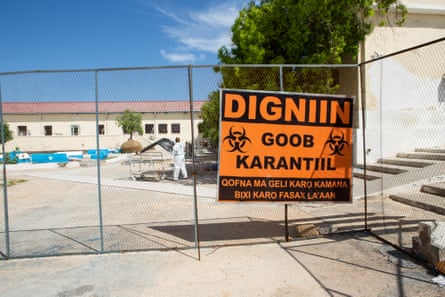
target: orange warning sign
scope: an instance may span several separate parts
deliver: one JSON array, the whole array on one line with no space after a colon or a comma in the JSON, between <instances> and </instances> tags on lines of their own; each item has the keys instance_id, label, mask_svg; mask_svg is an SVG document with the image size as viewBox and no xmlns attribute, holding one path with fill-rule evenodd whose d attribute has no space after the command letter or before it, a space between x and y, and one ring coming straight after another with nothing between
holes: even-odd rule
<instances>
[{"instance_id":1,"label":"orange warning sign","mask_svg":"<svg viewBox=\"0 0 445 297\"><path fill-rule=\"evenodd\" d=\"M220 93L221 98L219 184L219 201L280 201L284 202L297 201L351 201L352 169L352 122L353 98L341 96L289 93L275 93L259 91L233 90L223 89Z\"/></svg>"}]
</instances>

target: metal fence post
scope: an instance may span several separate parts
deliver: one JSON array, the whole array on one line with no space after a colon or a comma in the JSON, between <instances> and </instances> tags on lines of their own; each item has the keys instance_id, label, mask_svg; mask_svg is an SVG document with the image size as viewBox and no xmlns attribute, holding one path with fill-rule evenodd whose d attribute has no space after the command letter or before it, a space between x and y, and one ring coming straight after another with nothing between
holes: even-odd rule
<instances>
[{"instance_id":1,"label":"metal fence post","mask_svg":"<svg viewBox=\"0 0 445 297\"><path fill-rule=\"evenodd\" d=\"M365 132L366 122L366 83L365 78L366 72L365 70L366 64L360 64L359 66L361 94L361 99L362 121L362 139L363 161L363 171L364 177L363 181L364 193L364 229L368 231L368 212L367 181L367 169L366 146L366 136Z\"/></svg>"},{"instance_id":2,"label":"metal fence post","mask_svg":"<svg viewBox=\"0 0 445 297\"><path fill-rule=\"evenodd\" d=\"M0 86L0 114L1 134L2 152L3 160L2 158L3 168L3 188L4 206L5 236L6 256L9 257L10 255L10 249L9 226L9 219L8 204L7 181L6 163L5 140L4 133L3 106L3 102L2 98L1 85Z\"/></svg>"},{"instance_id":3,"label":"metal fence post","mask_svg":"<svg viewBox=\"0 0 445 297\"><path fill-rule=\"evenodd\" d=\"M288 213L288 206L287 202L284 206L284 218L285 222L284 226L285 230L284 229L285 237L285 241L288 242L289 240L289 232ZM282 92L284 91L284 87L283 82L284 81L283 76L283 65L280 65L279 68L280 89L281 93Z\"/></svg>"},{"instance_id":4,"label":"metal fence post","mask_svg":"<svg viewBox=\"0 0 445 297\"><path fill-rule=\"evenodd\" d=\"M98 72L96 69L95 74L95 105L96 127L96 145L97 167L97 174L98 196L99 219L100 238L101 244L100 250L104 253L104 246L103 225L103 219L102 204L101 185L101 181L100 158L100 153L99 130L99 105L98 100L99 102L98 83Z\"/></svg>"},{"instance_id":5,"label":"metal fence post","mask_svg":"<svg viewBox=\"0 0 445 297\"><path fill-rule=\"evenodd\" d=\"M194 125L194 120L193 97L192 74L192 67L193 66L189 65L188 70L188 75L189 97L190 114L191 128L191 134L192 156L193 187L194 203L194 224L195 242L195 246L198 250L198 258L200 261L200 253L199 234L198 211L197 199L196 180L195 157L195 148Z\"/></svg>"}]
</instances>

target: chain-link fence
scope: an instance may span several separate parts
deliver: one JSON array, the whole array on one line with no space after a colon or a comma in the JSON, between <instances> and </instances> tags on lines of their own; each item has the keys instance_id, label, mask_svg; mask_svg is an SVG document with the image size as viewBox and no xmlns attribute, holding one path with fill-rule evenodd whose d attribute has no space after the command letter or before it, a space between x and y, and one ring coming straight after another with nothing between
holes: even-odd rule
<instances>
[{"instance_id":1,"label":"chain-link fence","mask_svg":"<svg viewBox=\"0 0 445 297\"><path fill-rule=\"evenodd\" d=\"M366 157L366 166L359 164L355 174L362 176L366 173L368 201L368 226L375 234L404 249L409 250L413 247L413 237L419 236L419 223L424 221L429 222L444 221L445 209L445 62L443 58L445 51L445 38L418 47L373 59L361 65L363 97L366 113L363 119L364 137L357 145L363 149L359 154Z\"/></svg>"},{"instance_id":2,"label":"chain-link fence","mask_svg":"<svg viewBox=\"0 0 445 297\"><path fill-rule=\"evenodd\" d=\"M389 175L385 173L371 174L370 168L397 167L382 164L382 160L418 149L437 149L444 146L444 95L443 66L444 43L439 43L359 65L229 65L168 67L0 73L1 117L8 127L3 126L3 138L12 131L12 140L3 142L3 197L0 212L0 253L6 258L160 249L186 249L195 247L270 242L284 239L288 230L290 237L298 235L295 226L300 225L322 234L334 232L370 229L381 235L399 236L407 230L412 233L418 220L440 218L439 214L422 211L389 198L387 189L408 184L414 188L423 179L440 179L443 175L442 162L429 160L424 167ZM359 98L359 67L361 73L366 113L364 118L359 112L359 101L355 108L354 159L353 202L345 204L311 203L276 204L270 203L216 203L218 154L214 143L203 137L198 128L201 118L201 108L212 93L221 87L281 91L342 94ZM173 181L171 141L177 137L185 144L188 179ZM124 134L118 122L125 110L141 114L142 134ZM142 154L123 153L123 145L130 137L142 145Z\"/></svg>"}]
</instances>

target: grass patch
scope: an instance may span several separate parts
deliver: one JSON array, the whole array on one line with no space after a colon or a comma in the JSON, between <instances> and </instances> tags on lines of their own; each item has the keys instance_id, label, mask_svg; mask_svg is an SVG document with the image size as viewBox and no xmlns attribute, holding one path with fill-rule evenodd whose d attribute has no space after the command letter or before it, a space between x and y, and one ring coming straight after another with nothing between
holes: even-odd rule
<instances>
[{"instance_id":1,"label":"grass patch","mask_svg":"<svg viewBox=\"0 0 445 297\"><path fill-rule=\"evenodd\" d=\"M11 179L7 181L7 185L8 187L16 185L20 183L27 182L27 180L25 179ZM2 183L0 183L0 184L3 188L4 184Z\"/></svg>"}]
</instances>

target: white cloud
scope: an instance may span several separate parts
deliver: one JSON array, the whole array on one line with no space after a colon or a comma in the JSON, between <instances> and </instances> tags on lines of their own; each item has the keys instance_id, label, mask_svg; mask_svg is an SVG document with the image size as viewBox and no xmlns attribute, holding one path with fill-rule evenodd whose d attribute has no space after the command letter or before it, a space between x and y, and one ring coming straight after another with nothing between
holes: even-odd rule
<instances>
[{"instance_id":1,"label":"white cloud","mask_svg":"<svg viewBox=\"0 0 445 297\"><path fill-rule=\"evenodd\" d=\"M221 3L207 8L201 11L188 11L185 15L181 16L171 11L167 11L159 7L157 8L159 12L170 18L176 24L172 25L166 25L162 27L162 31L171 39L177 43L177 47L172 49L167 50L163 49L160 54L166 59L173 62L190 63L196 62L199 59L203 59L203 52L207 52L215 54L220 47L224 45L228 46L231 42L231 27L235 20L238 16L238 12L246 1L236 1Z\"/></svg>"},{"instance_id":2,"label":"white cloud","mask_svg":"<svg viewBox=\"0 0 445 297\"><path fill-rule=\"evenodd\" d=\"M155 8L163 14L169 17L175 21L180 24L187 25L189 25L189 23L187 23L182 19L178 17L173 13L169 12L165 10L160 7L156 6L158 7Z\"/></svg>"},{"instance_id":3,"label":"white cloud","mask_svg":"<svg viewBox=\"0 0 445 297\"><path fill-rule=\"evenodd\" d=\"M163 58L172 62L179 63L189 64L194 62L198 59L197 58L194 54L190 53L174 53L170 52L170 53L164 50L160 50L160 53Z\"/></svg>"},{"instance_id":4,"label":"white cloud","mask_svg":"<svg viewBox=\"0 0 445 297\"><path fill-rule=\"evenodd\" d=\"M213 7L210 7L207 11L203 12L189 12L192 19L199 23L206 24L210 26L215 27L230 28L238 14L240 7L231 6L223 3Z\"/></svg>"}]
</instances>

